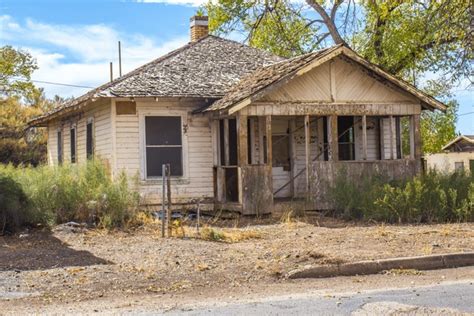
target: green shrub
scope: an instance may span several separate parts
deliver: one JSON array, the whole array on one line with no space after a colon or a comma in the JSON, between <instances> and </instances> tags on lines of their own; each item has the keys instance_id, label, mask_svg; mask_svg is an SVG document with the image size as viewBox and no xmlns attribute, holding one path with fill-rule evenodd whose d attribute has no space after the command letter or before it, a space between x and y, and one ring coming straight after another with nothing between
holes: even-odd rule
<instances>
[{"instance_id":1,"label":"green shrub","mask_svg":"<svg viewBox=\"0 0 474 316\"><path fill-rule=\"evenodd\" d=\"M138 193L131 190L127 176L122 172L113 180L107 167L100 160L91 160L85 164L79 165L66 165L54 167L42 166L36 168L26 167L0 166L0 174L11 179L20 185L28 201L28 215L34 221L50 225L70 221L86 222L108 228L122 226L138 205L139 199Z\"/></svg>"},{"instance_id":2,"label":"green shrub","mask_svg":"<svg viewBox=\"0 0 474 316\"><path fill-rule=\"evenodd\" d=\"M25 224L28 217L28 204L26 196L19 184L12 179L6 176L0 175L0 236L8 232L12 232L21 226Z\"/></svg>"},{"instance_id":3,"label":"green shrub","mask_svg":"<svg viewBox=\"0 0 474 316\"><path fill-rule=\"evenodd\" d=\"M334 206L336 214L349 218L404 223L410 222L415 223L428 222L465 222L474 220L474 176L462 173L442 174L432 170L426 174L402 181L388 181L382 176L366 177L356 182L350 181L343 170L336 177L334 185L329 190L330 200Z\"/></svg>"}]
</instances>

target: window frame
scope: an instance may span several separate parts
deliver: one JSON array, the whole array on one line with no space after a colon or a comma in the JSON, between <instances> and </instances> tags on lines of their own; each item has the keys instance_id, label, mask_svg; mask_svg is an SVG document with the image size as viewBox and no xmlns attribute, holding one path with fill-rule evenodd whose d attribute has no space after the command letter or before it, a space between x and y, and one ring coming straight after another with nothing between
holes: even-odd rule
<instances>
[{"instance_id":1,"label":"window frame","mask_svg":"<svg viewBox=\"0 0 474 316\"><path fill-rule=\"evenodd\" d=\"M188 145L188 125L187 112L177 111L170 111L163 108L152 110L139 111L137 106L137 112L139 116L140 161L140 167L141 179L142 181L151 182L157 181L163 178L160 176L152 176L148 177L147 172L147 156L146 151L147 147L146 142L146 117L180 117L181 121L181 126L182 170L182 176L171 176L171 181L189 181Z\"/></svg>"},{"instance_id":2,"label":"window frame","mask_svg":"<svg viewBox=\"0 0 474 316\"><path fill-rule=\"evenodd\" d=\"M91 117L87 119L85 129L85 140L86 160L90 160L94 158L95 154L95 122L93 117ZM92 151L91 155L89 155L88 150L88 142L87 144L88 138L88 125L91 124L92 124L92 131L91 129L92 137L92 143L91 145Z\"/></svg>"}]
</instances>

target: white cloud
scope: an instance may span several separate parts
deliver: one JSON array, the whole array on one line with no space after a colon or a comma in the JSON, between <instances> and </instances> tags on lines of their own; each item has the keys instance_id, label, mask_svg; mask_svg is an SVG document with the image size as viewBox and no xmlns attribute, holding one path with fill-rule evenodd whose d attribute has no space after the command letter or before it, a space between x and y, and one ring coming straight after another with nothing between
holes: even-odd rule
<instances>
[{"instance_id":1,"label":"white cloud","mask_svg":"<svg viewBox=\"0 0 474 316\"><path fill-rule=\"evenodd\" d=\"M120 39L122 43L122 66L123 74L176 48L185 44L188 40L188 36L179 37L158 45L152 38L137 34L123 34L108 26L103 24L73 26L48 24L29 20L22 24L15 21L10 16L0 16L0 40L7 43L11 42L23 44L21 48L29 51L37 60L39 68L33 75L33 80L56 82L95 87L109 80L109 61L114 62L114 76L118 76L118 60L117 43ZM87 89L51 85L39 83L34 84L44 88L48 98L57 94L65 97L73 95L77 96L87 91Z\"/></svg>"}]
</instances>

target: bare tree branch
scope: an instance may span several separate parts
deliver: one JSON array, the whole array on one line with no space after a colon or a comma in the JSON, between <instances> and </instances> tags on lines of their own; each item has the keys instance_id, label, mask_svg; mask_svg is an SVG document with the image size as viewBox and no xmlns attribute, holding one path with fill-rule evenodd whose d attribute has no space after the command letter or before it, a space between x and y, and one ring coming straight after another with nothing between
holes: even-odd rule
<instances>
[{"instance_id":1,"label":"bare tree branch","mask_svg":"<svg viewBox=\"0 0 474 316\"><path fill-rule=\"evenodd\" d=\"M333 40L336 44L343 44L347 45L346 43L341 36L335 24L335 21L330 17L322 6L314 0L306 0L306 3L309 5L320 15L329 31ZM336 13L338 7L342 2L343 1L340 0L336 1L332 9L332 12Z\"/></svg>"}]
</instances>

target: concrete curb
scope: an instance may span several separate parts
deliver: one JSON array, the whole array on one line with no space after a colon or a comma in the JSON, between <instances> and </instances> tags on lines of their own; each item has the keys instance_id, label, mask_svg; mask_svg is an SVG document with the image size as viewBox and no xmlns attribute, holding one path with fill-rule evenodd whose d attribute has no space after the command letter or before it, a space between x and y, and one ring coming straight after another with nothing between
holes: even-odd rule
<instances>
[{"instance_id":1,"label":"concrete curb","mask_svg":"<svg viewBox=\"0 0 474 316\"><path fill-rule=\"evenodd\" d=\"M397 269L406 269L429 270L470 266L474 265L474 252L468 252L464 253L459 253L409 257L396 258L368 261L364 261L352 263L327 266L323 266L300 270L293 271L288 274L288 278L292 279L303 278L322 278L340 276L364 275L375 274L386 270Z\"/></svg>"}]
</instances>

